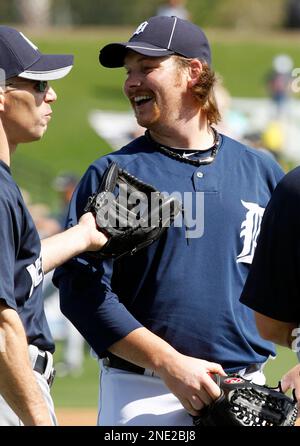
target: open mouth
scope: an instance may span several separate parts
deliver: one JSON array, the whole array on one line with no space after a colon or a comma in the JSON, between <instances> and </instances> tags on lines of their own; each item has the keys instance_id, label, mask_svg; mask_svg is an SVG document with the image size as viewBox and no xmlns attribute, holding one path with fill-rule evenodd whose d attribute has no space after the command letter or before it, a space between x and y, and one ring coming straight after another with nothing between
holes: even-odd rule
<instances>
[{"instance_id":1,"label":"open mouth","mask_svg":"<svg viewBox=\"0 0 300 446\"><path fill-rule=\"evenodd\" d=\"M133 98L133 101L136 106L140 106L146 103L151 101L153 98L152 96L144 95L140 95L142 96L137 96Z\"/></svg>"}]
</instances>

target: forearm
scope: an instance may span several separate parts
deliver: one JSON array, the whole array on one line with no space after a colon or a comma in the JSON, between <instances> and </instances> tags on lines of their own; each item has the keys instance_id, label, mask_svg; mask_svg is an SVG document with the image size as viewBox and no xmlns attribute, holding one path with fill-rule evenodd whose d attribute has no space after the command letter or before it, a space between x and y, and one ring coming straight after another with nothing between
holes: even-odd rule
<instances>
[{"instance_id":1,"label":"forearm","mask_svg":"<svg viewBox=\"0 0 300 446\"><path fill-rule=\"evenodd\" d=\"M265 339L273 342L277 344L282 346L291 348L291 343L293 339L292 334L293 329L299 325L293 322L284 322L276 320L261 314L262 313L255 312L256 325L261 336Z\"/></svg>"},{"instance_id":2,"label":"forearm","mask_svg":"<svg viewBox=\"0 0 300 446\"><path fill-rule=\"evenodd\" d=\"M42 240L41 244L43 265L43 269L45 273L61 265L70 259L85 251L96 251L101 249L107 241L107 237L102 232L98 230L95 220L91 212L87 212L81 216L78 224L63 232Z\"/></svg>"},{"instance_id":3,"label":"forearm","mask_svg":"<svg viewBox=\"0 0 300 446\"><path fill-rule=\"evenodd\" d=\"M220 365L196 358L183 355L177 351L169 344L145 328L138 328L119 341L114 344L108 349L114 354L137 365L155 371L169 389L179 400L185 409L193 415L197 415L197 411L201 409L205 404L209 404L211 400L217 398L220 394L219 388L211 378L210 374L214 373L225 374Z\"/></svg>"},{"instance_id":4,"label":"forearm","mask_svg":"<svg viewBox=\"0 0 300 446\"><path fill-rule=\"evenodd\" d=\"M48 409L34 375L29 358L27 341L23 327L18 315L15 310L1 306L0 311L0 333L1 337L0 362L0 393L12 409L22 421L26 425L40 425L52 425Z\"/></svg>"},{"instance_id":5,"label":"forearm","mask_svg":"<svg viewBox=\"0 0 300 446\"><path fill-rule=\"evenodd\" d=\"M130 333L124 338L110 346L109 351L114 354L141 367L157 371L163 367L169 362L172 361L172 358L179 354L172 346L146 328L142 327L135 330Z\"/></svg>"},{"instance_id":6,"label":"forearm","mask_svg":"<svg viewBox=\"0 0 300 446\"><path fill-rule=\"evenodd\" d=\"M43 266L44 273L46 273L66 262L71 258L79 254L87 249L86 234L86 230L77 225L63 232L47 238L41 241Z\"/></svg>"}]
</instances>

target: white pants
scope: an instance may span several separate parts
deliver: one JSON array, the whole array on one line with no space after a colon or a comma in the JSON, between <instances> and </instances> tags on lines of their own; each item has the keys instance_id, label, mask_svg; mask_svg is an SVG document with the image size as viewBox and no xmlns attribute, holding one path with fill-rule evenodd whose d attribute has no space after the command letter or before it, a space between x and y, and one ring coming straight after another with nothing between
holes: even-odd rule
<instances>
[{"instance_id":1,"label":"white pants","mask_svg":"<svg viewBox=\"0 0 300 446\"><path fill-rule=\"evenodd\" d=\"M11 408L6 402L4 398L0 394L0 426L23 426L23 423ZM34 371L35 376L47 405L53 425L57 425L57 422L54 410L54 406L46 376ZM29 347L29 351L30 357L32 364L34 364L38 353L38 348L32 345ZM45 372L47 372L47 370L52 368L53 362L52 356L48 351L48 356L49 358L47 368Z\"/></svg>"},{"instance_id":2,"label":"white pants","mask_svg":"<svg viewBox=\"0 0 300 446\"><path fill-rule=\"evenodd\" d=\"M159 377L138 374L108 367L100 359L100 383L99 402L98 425L103 426L193 426L192 418L183 407L180 402L170 391ZM246 375L242 371L238 372L247 379L252 380L258 384L265 384L265 379L262 369L253 373Z\"/></svg>"}]
</instances>

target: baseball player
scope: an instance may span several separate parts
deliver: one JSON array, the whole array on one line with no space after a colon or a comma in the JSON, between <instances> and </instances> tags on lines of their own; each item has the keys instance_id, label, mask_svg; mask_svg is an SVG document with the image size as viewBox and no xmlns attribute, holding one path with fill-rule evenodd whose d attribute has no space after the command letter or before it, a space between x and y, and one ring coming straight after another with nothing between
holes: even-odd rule
<instances>
[{"instance_id":1,"label":"baseball player","mask_svg":"<svg viewBox=\"0 0 300 446\"><path fill-rule=\"evenodd\" d=\"M298 167L291 172L287 174L277 187L267 208L263 220L262 229L253 264L241 297L241 302L255 310L256 323L262 337L283 346L291 348L296 351L300 361L300 332L299 328L300 318L299 285L299 244L298 231L300 219L299 205L300 187L300 168ZM297 365L282 378L282 390L295 389L296 398L300 401L300 365Z\"/></svg>"},{"instance_id":2,"label":"baseball player","mask_svg":"<svg viewBox=\"0 0 300 446\"><path fill-rule=\"evenodd\" d=\"M157 15L162 16L176 16L182 19L189 19L190 14L188 10L185 5L186 1L184 0L167 0L167 1L159 6L157 10Z\"/></svg>"},{"instance_id":3,"label":"baseball player","mask_svg":"<svg viewBox=\"0 0 300 446\"><path fill-rule=\"evenodd\" d=\"M95 161L86 172L72 198L68 221L74 226L82 213L89 195L96 191L109 162L115 161L127 171L162 191L180 196L184 210L184 218L177 222L157 241L135 255L112 261L87 262L82 256L55 271L55 282L60 290L62 310L87 340L99 358L101 368L98 424L103 425L162 425L176 426L193 424L190 414L195 415L204 406L219 396L219 388L211 378L209 373L237 372L260 383L265 380L261 368L274 351L272 344L261 339L256 330L252 311L240 304L239 297L251 263L264 209L276 184L283 174L277 163L264 154L218 133L214 128L220 117L214 94L215 77L211 67L211 56L209 44L203 31L191 22L175 17L155 16L140 24L128 42L107 44L100 52L100 63L107 68L124 67L126 72L124 89L139 124L147 129L144 135L134 140L124 147Z\"/></svg>"},{"instance_id":4,"label":"baseball player","mask_svg":"<svg viewBox=\"0 0 300 446\"><path fill-rule=\"evenodd\" d=\"M0 209L1 216L0 237L0 425L48 425L57 424L49 388L53 379L53 358L54 345L44 314L42 292L43 275L47 272L83 250L98 250L106 240L103 234L97 231L94 219L90 213L83 216L79 223L69 230L41 242L32 219L26 207L18 187L13 179L10 168L10 159L18 144L38 140L42 137L46 130L52 114L51 105L56 101L56 94L47 81L63 77L71 70L73 63L73 55L47 55L40 53L35 45L26 37L15 29L0 25L0 65L2 77L0 88Z\"/></svg>"}]
</instances>

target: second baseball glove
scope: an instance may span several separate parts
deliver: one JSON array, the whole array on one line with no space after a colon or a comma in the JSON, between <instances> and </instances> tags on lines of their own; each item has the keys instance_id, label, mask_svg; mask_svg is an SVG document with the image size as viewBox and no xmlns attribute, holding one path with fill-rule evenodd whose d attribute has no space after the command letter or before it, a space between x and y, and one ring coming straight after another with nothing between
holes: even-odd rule
<instances>
[{"instance_id":1,"label":"second baseball glove","mask_svg":"<svg viewBox=\"0 0 300 446\"><path fill-rule=\"evenodd\" d=\"M163 233L172 223L181 210L181 203L172 196L165 196L155 188L135 177L119 167L117 163L112 162L105 173L99 191L90 197L84 212L92 212L95 216L97 225L109 238L107 242L102 249L93 255L104 258L119 258L125 255L133 254L139 250L149 245L160 237Z\"/></svg>"},{"instance_id":2,"label":"second baseball glove","mask_svg":"<svg viewBox=\"0 0 300 446\"><path fill-rule=\"evenodd\" d=\"M232 375L226 376L214 375L213 377L221 390L221 394L219 398L209 405L204 407L197 417L193 417L194 424L201 426L227 426L231 425L242 426L290 426L294 425L297 415L297 401L290 398L280 391L280 388L276 390L267 386L258 385L246 380L238 375Z\"/></svg>"}]
</instances>

